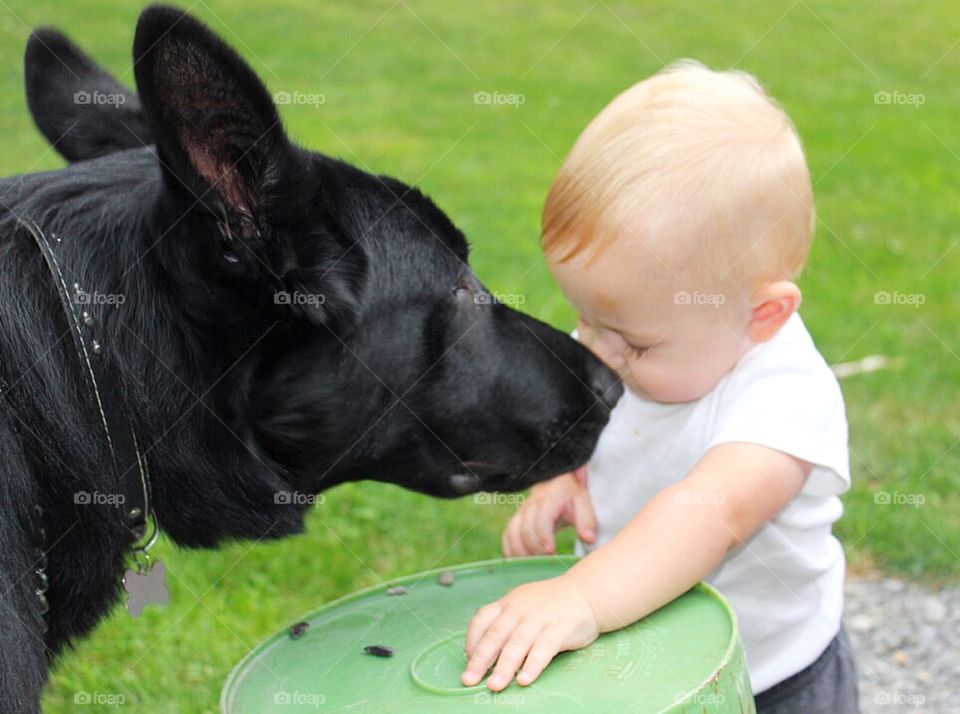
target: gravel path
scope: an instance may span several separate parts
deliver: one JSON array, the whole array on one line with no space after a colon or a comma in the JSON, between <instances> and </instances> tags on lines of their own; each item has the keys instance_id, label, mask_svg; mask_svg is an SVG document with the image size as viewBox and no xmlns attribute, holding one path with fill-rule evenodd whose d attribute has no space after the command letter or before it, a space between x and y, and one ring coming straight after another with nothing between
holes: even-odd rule
<instances>
[{"instance_id":1,"label":"gravel path","mask_svg":"<svg viewBox=\"0 0 960 714\"><path fill-rule=\"evenodd\" d=\"M890 714L894 712L935 712L939 714L960 714L960 584L937 590L894 578L849 579L846 586L845 624L856 658L860 683L860 703L863 714Z\"/></svg>"}]
</instances>

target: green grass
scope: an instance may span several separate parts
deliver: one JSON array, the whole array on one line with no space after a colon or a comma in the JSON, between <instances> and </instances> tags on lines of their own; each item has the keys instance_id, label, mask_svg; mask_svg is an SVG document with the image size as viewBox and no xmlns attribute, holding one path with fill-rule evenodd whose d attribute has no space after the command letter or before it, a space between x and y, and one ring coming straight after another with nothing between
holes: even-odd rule
<instances>
[{"instance_id":1,"label":"green grass","mask_svg":"<svg viewBox=\"0 0 960 714\"><path fill-rule=\"evenodd\" d=\"M905 357L904 368L846 379L854 484L838 529L854 568L876 567L921 578L956 578L960 570L960 413L955 405L960 379L960 290L960 44L960 11L940 2L796 2L543 3L351 2L302 3L291 0L237 0L193 9L234 43L275 91L322 92L322 106L284 106L282 114L293 137L316 149L422 185L473 240L476 272L497 292L525 295L528 311L568 329L574 319L546 272L537 244L540 205L552 176L578 132L615 93L678 57L693 57L715 67L739 66L755 73L786 107L803 135L816 184L819 233L804 279L804 316L827 359L835 363L874 354ZM118 611L59 665L44 700L47 711L71 711L75 691L119 693L149 713L213 711L227 670L258 641L302 613L351 590L419 569L495 555L510 508L434 501L382 485L364 484L334 490L310 518L308 535L277 544L237 544L217 552L182 552L162 541L158 550L170 568L173 603L134 622ZM0 134L3 138L3 175L62 165L33 128L25 109L19 62L29 26L57 24L129 82L131 37L140 2L4 0L0 4ZM474 105L477 90L524 94L521 107ZM922 107L877 105L877 90L923 94ZM876 291L923 294L921 308L875 304ZM925 496L921 507L875 504L878 491Z\"/></svg>"}]
</instances>

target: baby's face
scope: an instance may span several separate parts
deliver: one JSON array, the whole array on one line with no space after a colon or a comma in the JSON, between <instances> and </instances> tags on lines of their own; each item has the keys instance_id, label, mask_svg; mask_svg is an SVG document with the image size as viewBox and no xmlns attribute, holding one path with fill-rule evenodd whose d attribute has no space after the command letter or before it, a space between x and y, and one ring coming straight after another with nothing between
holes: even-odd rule
<instances>
[{"instance_id":1,"label":"baby's face","mask_svg":"<svg viewBox=\"0 0 960 714\"><path fill-rule=\"evenodd\" d=\"M694 401L707 394L731 369L752 344L747 333L750 311L747 295L701 293L686 279L682 268L669 266L643 247L631 251L615 242L591 262L579 256L560 263L547 260L550 270L568 299L579 311L578 331L581 342L621 376L625 386L646 399L666 403Z\"/></svg>"}]
</instances>

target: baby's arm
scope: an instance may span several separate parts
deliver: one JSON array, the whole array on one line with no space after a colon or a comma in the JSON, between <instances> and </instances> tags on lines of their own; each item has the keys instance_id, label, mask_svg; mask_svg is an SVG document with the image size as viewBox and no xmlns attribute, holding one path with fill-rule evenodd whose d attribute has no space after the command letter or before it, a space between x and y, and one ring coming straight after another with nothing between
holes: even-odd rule
<instances>
[{"instance_id":1,"label":"baby's arm","mask_svg":"<svg viewBox=\"0 0 960 714\"><path fill-rule=\"evenodd\" d=\"M469 660L461 681L466 685L477 684L495 660L496 666L487 686L496 692L506 687L519 669L517 680L522 686L532 683L558 652L587 646L600 633L616 630L638 620L681 595L719 565L730 548L743 544L755 531L779 512L800 490L812 466L807 463L776 450L754 444L732 443L712 447L683 480L666 488L649 501L614 539L578 562L562 576L517 587L500 600L481 608L470 622L466 645Z\"/></svg>"}]
</instances>

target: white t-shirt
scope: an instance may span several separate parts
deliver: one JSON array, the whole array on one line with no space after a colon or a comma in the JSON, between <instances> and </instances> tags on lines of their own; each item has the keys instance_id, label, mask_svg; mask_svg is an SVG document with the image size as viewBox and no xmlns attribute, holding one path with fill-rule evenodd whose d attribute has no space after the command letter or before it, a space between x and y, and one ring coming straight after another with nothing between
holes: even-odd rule
<instances>
[{"instance_id":1,"label":"white t-shirt","mask_svg":"<svg viewBox=\"0 0 960 714\"><path fill-rule=\"evenodd\" d=\"M693 403L663 404L648 401L627 390L612 414L589 464L588 488L598 521L597 540L593 547L577 542L577 554L584 554L609 541L660 490L683 479L711 446L728 442L754 443L775 449L814 464L801 492L742 546L731 551L706 580L722 592L736 612L746 652L753 691L759 693L810 665L825 649L839 629L843 607L844 553L830 526L843 514L839 498L850 486L845 409L839 383L816 348L799 315L793 315L774 338L751 349L711 392Z\"/></svg>"}]
</instances>

